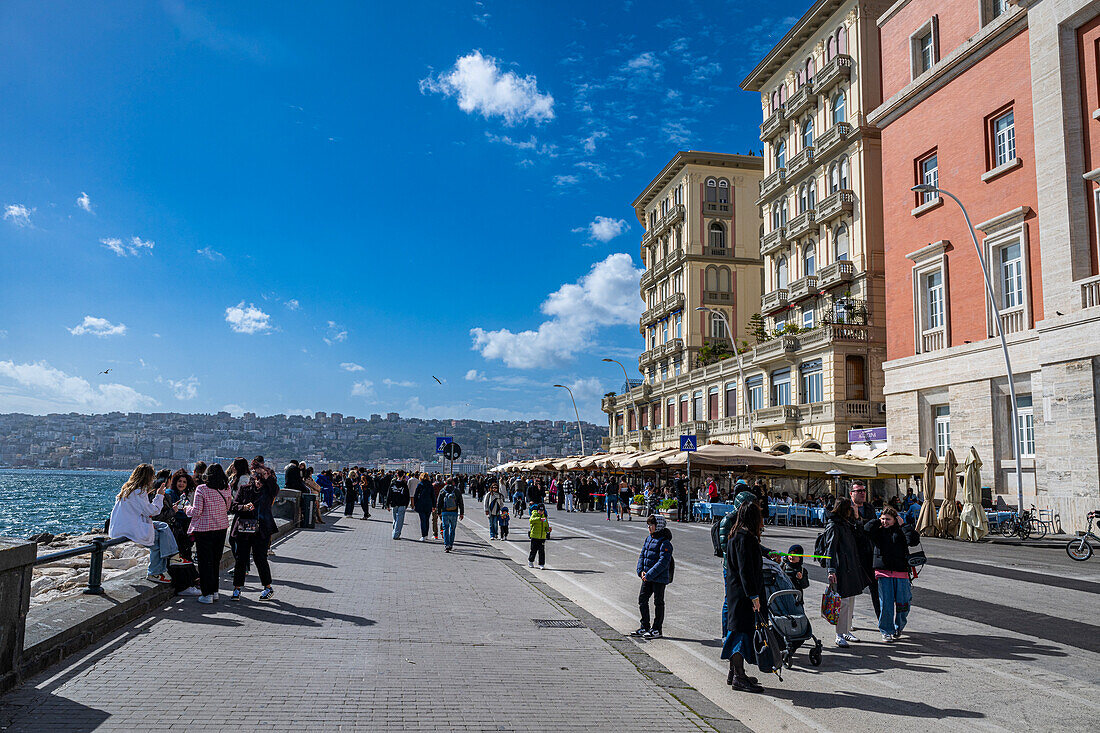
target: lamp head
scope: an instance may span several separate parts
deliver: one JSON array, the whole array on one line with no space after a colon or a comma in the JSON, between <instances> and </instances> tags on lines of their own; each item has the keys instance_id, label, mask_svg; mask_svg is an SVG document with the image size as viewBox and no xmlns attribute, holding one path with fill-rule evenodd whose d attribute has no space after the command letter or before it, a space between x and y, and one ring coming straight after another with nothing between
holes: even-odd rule
<instances>
[{"instance_id":1,"label":"lamp head","mask_svg":"<svg viewBox=\"0 0 1100 733\"><path fill-rule=\"evenodd\" d=\"M608 358L604 358L600 361L612 363L615 360Z\"/></svg>"},{"instance_id":2,"label":"lamp head","mask_svg":"<svg viewBox=\"0 0 1100 733\"><path fill-rule=\"evenodd\" d=\"M710 311L711 309L704 306L700 306L695 308L696 311Z\"/></svg>"},{"instance_id":3,"label":"lamp head","mask_svg":"<svg viewBox=\"0 0 1100 733\"><path fill-rule=\"evenodd\" d=\"M565 385L559 384L555 384L552 386L560 388L564 388L568 389Z\"/></svg>"},{"instance_id":4,"label":"lamp head","mask_svg":"<svg viewBox=\"0 0 1100 733\"><path fill-rule=\"evenodd\" d=\"M937 187L930 184L919 184L912 187L911 190L915 192L929 193L938 191Z\"/></svg>"}]
</instances>

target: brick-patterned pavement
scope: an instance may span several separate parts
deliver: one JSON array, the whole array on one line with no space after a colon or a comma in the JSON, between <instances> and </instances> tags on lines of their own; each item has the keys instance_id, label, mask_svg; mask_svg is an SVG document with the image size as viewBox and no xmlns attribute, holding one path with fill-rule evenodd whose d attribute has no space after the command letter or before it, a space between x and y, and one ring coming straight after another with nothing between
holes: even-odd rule
<instances>
[{"instance_id":1,"label":"brick-patterned pavement","mask_svg":"<svg viewBox=\"0 0 1100 733\"><path fill-rule=\"evenodd\" d=\"M563 730L668 731L710 729L705 722L589 628L537 629L532 619L573 619L561 606L530 583L503 556L460 526L454 554L444 554L440 542L392 541L386 512L379 511L370 522L331 515L330 524L295 533L278 545L272 561L276 599L261 603L255 576L248 578L245 601L231 603L224 575L221 603L206 607L191 599L178 599L0 698L0 731L42 733L49 731L352 730L512 731ZM406 522L405 538L417 532Z\"/></svg>"}]
</instances>

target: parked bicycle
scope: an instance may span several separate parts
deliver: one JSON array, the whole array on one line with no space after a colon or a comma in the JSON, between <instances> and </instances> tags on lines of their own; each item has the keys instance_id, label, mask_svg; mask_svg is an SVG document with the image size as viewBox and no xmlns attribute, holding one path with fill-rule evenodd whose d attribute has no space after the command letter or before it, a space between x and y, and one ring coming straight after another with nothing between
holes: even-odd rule
<instances>
[{"instance_id":1,"label":"parked bicycle","mask_svg":"<svg viewBox=\"0 0 1100 733\"><path fill-rule=\"evenodd\" d=\"M1100 537L1092 531L1093 522L1097 522L1099 532L1100 530L1100 510L1086 514L1088 520L1086 530L1082 535L1071 540L1067 543L1066 551L1070 558L1076 561L1084 561L1089 559L1093 553L1093 549L1088 540L1090 538L1100 544Z\"/></svg>"},{"instance_id":2,"label":"parked bicycle","mask_svg":"<svg viewBox=\"0 0 1100 733\"><path fill-rule=\"evenodd\" d=\"M1008 537L1015 535L1023 540L1027 540L1034 534L1036 539L1042 539L1046 536L1048 529L1046 523L1038 518L1033 504L1029 510L1013 514L1001 524L1000 529L1002 535Z\"/></svg>"}]
</instances>

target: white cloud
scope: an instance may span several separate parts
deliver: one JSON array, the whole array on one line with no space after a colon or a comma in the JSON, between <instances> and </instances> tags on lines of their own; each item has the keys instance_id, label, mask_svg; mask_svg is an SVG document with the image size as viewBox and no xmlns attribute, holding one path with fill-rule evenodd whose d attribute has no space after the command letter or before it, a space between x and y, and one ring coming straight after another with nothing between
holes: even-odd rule
<instances>
[{"instance_id":1,"label":"white cloud","mask_svg":"<svg viewBox=\"0 0 1100 733\"><path fill-rule=\"evenodd\" d=\"M212 261L223 261L226 256L208 246L195 251L196 253Z\"/></svg>"},{"instance_id":2,"label":"white cloud","mask_svg":"<svg viewBox=\"0 0 1100 733\"><path fill-rule=\"evenodd\" d=\"M485 132L486 138L489 142L500 143L521 151L529 152L545 158L553 158L558 156L557 146L553 144L539 143L538 139L533 134L526 140L515 139L506 135L496 135L489 132Z\"/></svg>"},{"instance_id":3,"label":"white cloud","mask_svg":"<svg viewBox=\"0 0 1100 733\"><path fill-rule=\"evenodd\" d=\"M483 372L479 372L478 370L474 369L469 369L465 375L465 380L475 382L483 382L487 380Z\"/></svg>"},{"instance_id":4,"label":"white cloud","mask_svg":"<svg viewBox=\"0 0 1100 733\"><path fill-rule=\"evenodd\" d=\"M718 76L722 71L721 63L715 62L696 64L693 76L696 80L705 81L714 76Z\"/></svg>"},{"instance_id":5,"label":"white cloud","mask_svg":"<svg viewBox=\"0 0 1100 733\"><path fill-rule=\"evenodd\" d=\"M556 186L562 187L576 184L579 180L578 176L571 174L565 175L555 175L553 181Z\"/></svg>"},{"instance_id":6,"label":"white cloud","mask_svg":"<svg viewBox=\"0 0 1100 733\"><path fill-rule=\"evenodd\" d=\"M99 337L122 335L126 333L127 328L125 324L113 324L106 319L92 316L84 316L83 322L78 325L68 329L71 334L76 335L93 335Z\"/></svg>"},{"instance_id":7,"label":"white cloud","mask_svg":"<svg viewBox=\"0 0 1100 733\"><path fill-rule=\"evenodd\" d=\"M683 124L679 122L671 121L663 125L662 131L670 143L680 146L685 145L690 141L691 135L691 131Z\"/></svg>"},{"instance_id":8,"label":"white cloud","mask_svg":"<svg viewBox=\"0 0 1100 733\"><path fill-rule=\"evenodd\" d=\"M383 384L388 387L412 388L417 386L415 382L404 380L392 380L388 378L383 380Z\"/></svg>"},{"instance_id":9,"label":"white cloud","mask_svg":"<svg viewBox=\"0 0 1100 733\"><path fill-rule=\"evenodd\" d=\"M572 358L575 353L589 346L593 335L602 326L635 324L644 307L638 295L638 282L643 271L634 267L631 256L618 252L593 265L589 273L575 283L565 284L547 298L541 306L542 312L550 317L535 330L513 332L507 329L488 331L481 328L472 328L473 346L485 359L499 359L509 367L525 369L560 364Z\"/></svg>"},{"instance_id":10,"label":"white cloud","mask_svg":"<svg viewBox=\"0 0 1100 733\"><path fill-rule=\"evenodd\" d=\"M607 243L627 230L628 226L626 220L597 215L594 220L584 227L580 227L572 229L573 233L587 232L590 241Z\"/></svg>"},{"instance_id":11,"label":"white cloud","mask_svg":"<svg viewBox=\"0 0 1100 733\"><path fill-rule=\"evenodd\" d=\"M246 306L243 300L237 305L228 307L225 312L225 319L235 333L249 334L266 333L272 329L270 322L270 316L251 303Z\"/></svg>"},{"instance_id":12,"label":"white cloud","mask_svg":"<svg viewBox=\"0 0 1100 733\"><path fill-rule=\"evenodd\" d=\"M473 20L484 27L488 27L488 22L491 16L489 13L480 13L472 15Z\"/></svg>"},{"instance_id":13,"label":"white cloud","mask_svg":"<svg viewBox=\"0 0 1100 733\"><path fill-rule=\"evenodd\" d=\"M582 140L585 153L591 154L596 152L596 142L602 139L608 137L608 133L604 131L595 131Z\"/></svg>"},{"instance_id":14,"label":"white cloud","mask_svg":"<svg viewBox=\"0 0 1100 733\"><path fill-rule=\"evenodd\" d=\"M457 59L451 70L419 81L421 93L438 93L448 97L457 97L459 107L468 114L476 112L486 118L500 116L509 125L531 121L537 124L554 119L553 96L538 90L536 77L532 75L522 77L511 71L502 71L497 59L475 50Z\"/></svg>"},{"instance_id":15,"label":"white cloud","mask_svg":"<svg viewBox=\"0 0 1100 733\"><path fill-rule=\"evenodd\" d=\"M370 399L374 398L375 395L373 383L369 380L362 380L353 384L351 392L352 396L364 397Z\"/></svg>"},{"instance_id":16,"label":"white cloud","mask_svg":"<svg viewBox=\"0 0 1100 733\"><path fill-rule=\"evenodd\" d=\"M327 334L322 340L329 346L346 341L348 336L348 331L342 326L331 320L327 322Z\"/></svg>"},{"instance_id":17,"label":"white cloud","mask_svg":"<svg viewBox=\"0 0 1100 733\"><path fill-rule=\"evenodd\" d=\"M93 213L93 209L88 193L82 192L76 201L77 206L88 213Z\"/></svg>"},{"instance_id":18,"label":"white cloud","mask_svg":"<svg viewBox=\"0 0 1100 733\"><path fill-rule=\"evenodd\" d=\"M300 308L300 302L296 299L291 299L285 302L285 306L290 310L295 311Z\"/></svg>"},{"instance_id":19,"label":"white cloud","mask_svg":"<svg viewBox=\"0 0 1100 733\"><path fill-rule=\"evenodd\" d=\"M236 417L241 417L246 410L242 405L231 403L222 406L221 411L227 412Z\"/></svg>"},{"instance_id":20,"label":"white cloud","mask_svg":"<svg viewBox=\"0 0 1100 733\"><path fill-rule=\"evenodd\" d=\"M457 403L428 406L422 405L418 397L413 396L401 411L402 416L426 419L470 419L490 421L495 420L515 420L548 419L550 415L543 410L535 411L528 410L523 412L493 407L474 407L468 403Z\"/></svg>"},{"instance_id":21,"label":"white cloud","mask_svg":"<svg viewBox=\"0 0 1100 733\"><path fill-rule=\"evenodd\" d=\"M0 411L5 412L25 411L40 414L51 412L82 412L101 413L113 411L135 411L158 406L159 402L152 397L140 393L128 386L116 383L101 384L93 386L84 378L72 376L43 362L17 364L12 361L0 361L0 380L7 381L7 385L0 383Z\"/></svg>"},{"instance_id":22,"label":"white cloud","mask_svg":"<svg viewBox=\"0 0 1100 733\"><path fill-rule=\"evenodd\" d=\"M629 72L651 78L656 78L660 77L663 71L663 64L653 52L645 52L631 59L625 64L624 69Z\"/></svg>"},{"instance_id":23,"label":"white cloud","mask_svg":"<svg viewBox=\"0 0 1100 733\"><path fill-rule=\"evenodd\" d=\"M37 210L34 208L29 209L22 205L18 204L10 204L5 207L4 213L2 218L19 227L26 227L31 225L30 216Z\"/></svg>"},{"instance_id":24,"label":"white cloud","mask_svg":"<svg viewBox=\"0 0 1100 733\"><path fill-rule=\"evenodd\" d=\"M176 399L181 400L189 400L197 397L197 389L199 382L195 376L191 376L181 380L166 380L166 382L171 388Z\"/></svg>"},{"instance_id":25,"label":"white cloud","mask_svg":"<svg viewBox=\"0 0 1100 733\"><path fill-rule=\"evenodd\" d=\"M106 248L110 250L120 257L131 256L136 256L144 252L151 253L156 244L151 240L142 240L136 236L132 236L129 241L124 241L119 238L104 238L100 240L101 244Z\"/></svg>"},{"instance_id":26,"label":"white cloud","mask_svg":"<svg viewBox=\"0 0 1100 733\"><path fill-rule=\"evenodd\" d=\"M350 372L355 372L364 371L364 367L356 363L348 362L340 363L340 367L344 370Z\"/></svg>"}]
</instances>

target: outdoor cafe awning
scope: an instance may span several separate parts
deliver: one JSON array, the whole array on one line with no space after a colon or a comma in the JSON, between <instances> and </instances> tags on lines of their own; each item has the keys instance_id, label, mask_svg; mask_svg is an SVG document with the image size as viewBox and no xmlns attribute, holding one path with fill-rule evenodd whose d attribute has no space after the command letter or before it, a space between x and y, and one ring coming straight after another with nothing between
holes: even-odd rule
<instances>
[{"instance_id":1,"label":"outdoor cafe awning","mask_svg":"<svg viewBox=\"0 0 1100 733\"><path fill-rule=\"evenodd\" d=\"M710 444L701 447L691 454L691 466L696 467L731 468L740 467L765 468L783 468L785 458L764 453L735 445ZM675 451L672 455L662 459L663 465L671 467L683 467L687 465L688 452Z\"/></svg>"}]
</instances>

